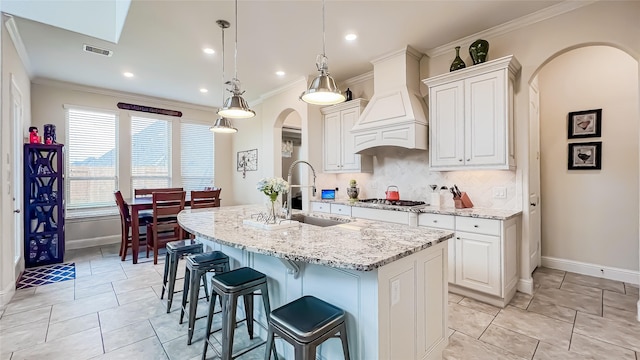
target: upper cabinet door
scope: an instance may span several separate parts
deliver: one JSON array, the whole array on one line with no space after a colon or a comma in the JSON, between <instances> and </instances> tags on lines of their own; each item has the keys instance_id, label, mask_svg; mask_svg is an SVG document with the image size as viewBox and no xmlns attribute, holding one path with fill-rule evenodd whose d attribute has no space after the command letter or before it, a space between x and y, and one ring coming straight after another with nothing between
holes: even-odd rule
<instances>
[{"instance_id":1,"label":"upper cabinet door","mask_svg":"<svg viewBox=\"0 0 640 360\"><path fill-rule=\"evenodd\" d=\"M464 82L460 81L444 84L430 89L430 162L431 166L464 166L464 160Z\"/></svg>"},{"instance_id":2,"label":"upper cabinet door","mask_svg":"<svg viewBox=\"0 0 640 360\"><path fill-rule=\"evenodd\" d=\"M342 145L341 154L342 152L342 170L359 170L360 166L360 155L355 154L354 137L350 132L359 117L360 113L359 109L348 109L341 112L341 123Z\"/></svg>"},{"instance_id":3,"label":"upper cabinet door","mask_svg":"<svg viewBox=\"0 0 640 360\"><path fill-rule=\"evenodd\" d=\"M513 106L513 84L521 66L513 56L507 56L502 58L423 80L429 88L430 128L430 168L436 171L486 169L515 169L515 158Z\"/></svg>"},{"instance_id":4,"label":"upper cabinet door","mask_svg":"<svg viewBox=\"0 0 640 360\"><path fill-rule=\"evenodd\" d=\"M341 142L340 136L341 132L341 125L340 112L328 114L324 116L324 152L323 163L325 171L340 171L341 150L340 148Z\"/></svg>"},{"instance_id":5,"label":"upper cabinet door","mask_svg":"<svg viewBox=\"0 0 640 360\"><path fill-rule=\"evenodd\" d=\"M465 128L465 165L502 165L506 163L506 131L507 119L505 79L505 72L500 70L480 75L465 80L465 117L466 121Z\"/></svg>"}]
</instances>

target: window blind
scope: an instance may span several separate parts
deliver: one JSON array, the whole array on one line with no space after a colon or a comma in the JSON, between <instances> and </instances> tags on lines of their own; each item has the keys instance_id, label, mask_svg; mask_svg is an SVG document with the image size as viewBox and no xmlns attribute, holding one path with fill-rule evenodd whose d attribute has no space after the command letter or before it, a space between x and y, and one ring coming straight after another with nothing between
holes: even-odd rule
<instances>
[{"instance_id":1,"label":"window blind","mask_svg":"<svg viewBox=\"0 0 640 360\"><path fill-rule=\"evenodd\" d=\"M113 193L117 188L117 125L118 117L114 113L94 111L72 108L66 108L67 132L66 156L67 170L67 177L66 207L70 209L110 206L115 205Z\"/></svg>"},{"instance_id":2,"label":"window blind","mask_svg":"<svg viewBox=\"0 0 640 360\"><path fill-rule=\"evenodd\" d=\"M131 175L132 189L145 188L159 188L171 186L171 123L166 120L131 116L131 144L132 148L131 155Z\"/></svg>"},{"instance_id":3,"label":"window blind","mask_svg":"<svg viewBox=\"0 0 640 360\"><path fill-rule=\"evenodd\" d=\"M196 190L200 190L214 185L214 134L209 129L209 125L195 123L181 122L181 173L182 186L187 191Z\"/></svg>"}]
</instances>

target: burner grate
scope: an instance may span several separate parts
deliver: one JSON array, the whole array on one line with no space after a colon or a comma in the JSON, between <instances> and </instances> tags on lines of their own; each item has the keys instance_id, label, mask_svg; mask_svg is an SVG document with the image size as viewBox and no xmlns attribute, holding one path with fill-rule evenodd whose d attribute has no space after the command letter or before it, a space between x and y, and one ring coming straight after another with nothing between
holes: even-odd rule
<instances>
[{"instance_id":1,"label":"burner grate","mask_svg":"<svg viewBox=\"0 0 640 360\"><path fill-rule=\"evenodd\" d=\"M372 198L374 199L366 199L360 200L360 202L374 204L388 205L403 206L411 207L412 206L425 205L426 203L422 201L400 200L396 200L378 199Z\"/></svg>"}]
</instances>

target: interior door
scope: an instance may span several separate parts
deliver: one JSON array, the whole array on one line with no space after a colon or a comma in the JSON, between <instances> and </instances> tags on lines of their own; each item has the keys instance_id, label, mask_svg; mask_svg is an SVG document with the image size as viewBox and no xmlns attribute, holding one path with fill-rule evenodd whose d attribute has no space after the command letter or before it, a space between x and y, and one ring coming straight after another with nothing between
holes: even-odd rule
<instances>
[{"instance_id":1,"label":"interior door","mask_svg":"<svg viewBox=\"0 0 640 360\"><path fill-rule=\"evenodd\" d=\"M22 175L22 164L23 122L23 112L22 95L12 75L11 81L10 100L11 138L11 147L13 154L10 158L9 170L13 173L10 177L11 181L11 195L13 203L14 216L12 230L14 242L14 265L18 263L22 257L23 241L22 186L23 182Z\"/></svg>"},{"instance_id":2,"label":"interior door","mask_svg":"<svg viewBox=\"0 0 640 360\"><path fill-rule=\"evenodd\" d=\"M541 265L541 231L540 186L540 132L539 125L540 121L539 116L539 94L537 77L533 79L530 86L529 121L530 119L529 140L529 189L528 200L529 212L528 216L529 220L529 254L530 258L529 267L531 273L536 267Z\"/></svg>"}]
</instances>

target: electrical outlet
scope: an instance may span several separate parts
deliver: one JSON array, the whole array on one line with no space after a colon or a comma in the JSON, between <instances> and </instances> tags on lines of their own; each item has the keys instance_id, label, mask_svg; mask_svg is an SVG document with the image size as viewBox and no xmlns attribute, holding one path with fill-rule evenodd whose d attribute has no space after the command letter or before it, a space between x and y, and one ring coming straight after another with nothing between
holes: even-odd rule
<instances>
[{"instance_id":1,"label":"electrical outlet","mask_svg":"<svg viewBox=\"0 0 640 360\"><path fill-rule=\"evenodd\" d=\"M498 199L506 199L506 188L504 187L494 187L493 190L493 198Z\"/></svg>"}]
</instances>

